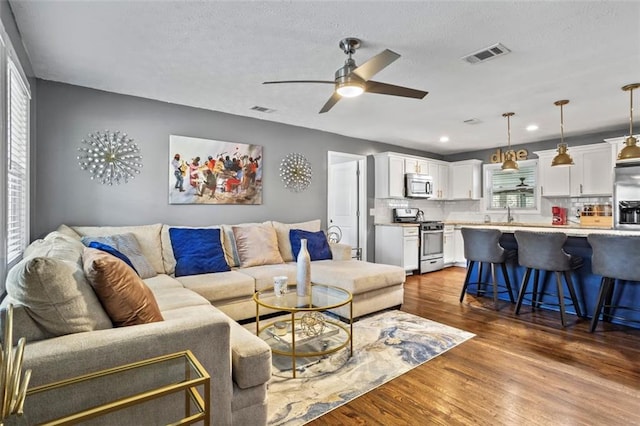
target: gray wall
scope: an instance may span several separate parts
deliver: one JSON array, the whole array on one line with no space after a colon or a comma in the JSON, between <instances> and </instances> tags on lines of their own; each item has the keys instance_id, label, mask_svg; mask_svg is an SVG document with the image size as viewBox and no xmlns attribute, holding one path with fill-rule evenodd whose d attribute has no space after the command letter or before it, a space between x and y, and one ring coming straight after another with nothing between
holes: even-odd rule
<instances>
[{"instance_id":1,"label":"gray wall","mask_svg":"<svg viewBox=\"0 0 640 426\"><path fill-rule=\"evenodd\" d=\"M272 220L294 222L320 218L326 228L327 164L327 151L335 151L364 155L387 151L442 158L437 155L339 135L255 119L41 80L37 80L37 143L35 172L36 190L32 203L35 216L31 234L32 239L40 237L63 223L71 225L128 225L158 223L200 225ZM254 206L216 205L168 205L169 138L171 134L250 144L263 145L263 204ZM140 147L144 165L141 174L127 184L109 187L90 180L88 173L79 169L76 157L81 141L88 133L105 129L126 131ZM282 187L278 171L281 160L289 152L299 152L308 158L313 168L312 184L304 193L294 193ZM373 207L373 161L368 161L368 204Z\"/></svg>"},{"instance_id":2,"label":"gray wall","mask_svg":"<svg viewBox=\"0 0 640 426\"><path fill-rule=\"evenodd\" d=\"M612 128L611 130L569 137L564 137L564 142L568 144L569 150L571 154L571 146L578 146L604 142L604 138L610 138L621 137L628 134L628 126L626 127ZM497 148L488 149L448 155L443 158L446 161L459 161L469 159L479 159L489 164L491 155L495 153ZM532 151L538 151L551 149L555 149L560 140L560 135L558 138L527 144L512 145L512 149L517 150L522 149L526 149L529 154L528 159L538 158ZM503 153L507 149L506 145L499 147Z\"/></svg>"}]
</instances>

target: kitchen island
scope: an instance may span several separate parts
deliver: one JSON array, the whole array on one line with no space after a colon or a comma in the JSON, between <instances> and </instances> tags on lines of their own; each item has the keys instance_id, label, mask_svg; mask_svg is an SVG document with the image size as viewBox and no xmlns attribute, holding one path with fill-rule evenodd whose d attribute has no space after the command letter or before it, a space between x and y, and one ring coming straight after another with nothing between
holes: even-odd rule
<instances>
[{"instance_id":1,"label":"kitchen island","mask_svg":"<svg viewBox=\"0 0 640 426\"><path fill-rule=\"evenodd\" d=\"M591 260L592 250L586 237L591 233L640 236L640 231L584 227L579 225L553 226L541 224L507 223L447 222L450 225L454 225L456 229L465 227L499 229L503 233L500 243L505 249L518 249L514 234L516 230L535 232L564 232L568 237L563 249L569 254L582 257L584 261L583 267L573 272L572 276L580 305L584 314L591 318L597 300L601 277L594 274L591 269ZM616 285L613 301L619 305L640 307L640 285ZM640 312L627 310L613 311L614 316L624 316L630 320L619 320L615 319L612 321L640 329ZM512 283L516 283L515 289L519 290L526 268L515 263L507 265ZM541 283L552 292L555 286L553 273L540 272ZM556 298L552 296L542 299L551 303L557 303ZM476 281L478 267L474 267L472 279ZM502 276L499 272L496 277L500 283L505 283ZM575 309L568 305L567 311L575 314ZM502 294L499 299L508 300L508 295ZM558 308L546 305L544 309L551 309L558 310ZM640 259L629 259L630 262L638 262ZM488 282L488 275L481 281ZM526 309L520 313L526 316ZM485 268L487 275L489 268Z\"/></svg>"}]
</instances>

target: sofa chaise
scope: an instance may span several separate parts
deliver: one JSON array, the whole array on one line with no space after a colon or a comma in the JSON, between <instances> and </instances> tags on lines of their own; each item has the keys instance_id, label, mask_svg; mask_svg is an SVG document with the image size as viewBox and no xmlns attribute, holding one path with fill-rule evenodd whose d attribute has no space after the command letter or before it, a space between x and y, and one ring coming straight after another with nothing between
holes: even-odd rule
<instances>
[{"instance_id":1,"label":"sofa chaise","mask_svg":"<svg viewBox=\"0 0 640 426\"><path fill-rule=\"evenodd\" d=\"M41 240L34 241L25 251L24 259L9 272L6 285L7 295L0 306L4 312L9 303L14 304L14 335L27 337L23 367L33 369L31 387L148 358L190 349L211 376L211 424L232 425L267 424L267 384L271 374L271 353L268 345L236 322L255 317L254 292L272 287L273 276L286 275L290 283L296 283L296 268L289 236L293 229L317 234L320 229L320 220L293 224L274 222L194 228L169 226L161 224L113 227L99 226L61 226ZM116 327L86 276L87 241L124 236L134 239L137 244L134 248L147 263L146 276L134 267L151 293L162 317L161 321L120 327ZM350 246L330 243L331 259L312 261L311 278L313 282L341 287L353 293L353 316L357 317L402 304L404 276L403 268L352 260ZM173 229L188 230L217 229L224 263L228 270L184 275L183 257L177 256ZM118 392L135 389L136 384L118 380L79 394L55 393L55 400L35 399L24 408L31 421L58 416L87 401L98 404ZM95 424L161 424L168 418L179 418L183 411L182 399L153 402L96 420ZM348 318L348 312L337 309L337 314Z\"/></svg>"}]
</instances>

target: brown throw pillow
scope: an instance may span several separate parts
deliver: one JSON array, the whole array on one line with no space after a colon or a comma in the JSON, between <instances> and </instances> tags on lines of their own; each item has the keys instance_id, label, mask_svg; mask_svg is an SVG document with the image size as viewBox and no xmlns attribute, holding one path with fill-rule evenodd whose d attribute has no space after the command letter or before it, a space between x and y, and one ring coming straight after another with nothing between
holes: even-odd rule
<instances>
[{"instance_id":1,"label":"brown throw pillow","mask_svg":"<svg viewBox=\"0 0 640 426\"><path fill-rule=\"evenodd\" d=\"M278 243L276 231L270 224L264 224L252 226L233 226L232 228L240 261L240 266L244 268L254 266L284 263L278 248Z\"/></svg>"},{"instance_id":2,"label":"brown throw pillow","mask_svg":"<svg viewBox=\"0 0 640 426\"><path fill-rule=\"evenodd\" d=\"M163 319L156 301L151 291L133 269L124 262L113 255L91 248L85 248L83 253L84 269L85 275L115 326L125 326L162 321Z\"/></svg>"}]
</instances>

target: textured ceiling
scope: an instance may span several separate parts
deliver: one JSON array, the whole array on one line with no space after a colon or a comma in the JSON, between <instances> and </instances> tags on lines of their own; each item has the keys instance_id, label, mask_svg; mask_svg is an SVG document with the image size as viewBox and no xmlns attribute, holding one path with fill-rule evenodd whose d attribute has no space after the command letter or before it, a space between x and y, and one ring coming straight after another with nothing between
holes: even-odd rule
<instances>
[{"instance_id":1,"label":"textured ceiling","mask_svg":"<svg viewBox=\"0 0 640 426\"><path fill-rule=\"evenodd\" d=\"M457 1L423 2L197 1L9 1L38 78L301 126L444 154L506 145L506 122L501 113L513 110L512 143L517 144L559 137L560 111L552 102L563 98L571 101L564 109L566 137L628 125L629 95L619 89L627 83L640 82L640 1ZM423 100L371 94L340 101L328 114L317 114L332 92L331 85L262 85L262 81L301 79L332 80L335 70L342 66L345 56L337 45L344 36L359 37L364 43L354 56L359 65L387 47L403 56L374 77L378 81L429 91ZM461 57L498 42L512 50L510 54L475 65L462 62ZM255 105L277 110L269 114L249 110ZM524 131L533 122L541 128L535 132ZM471 125L462 123L471 117L482 123ZM449 143L438 142L442 135L450 136ZM638 106L640 94L635 92Z\"/></svg>"}]
</instances>

